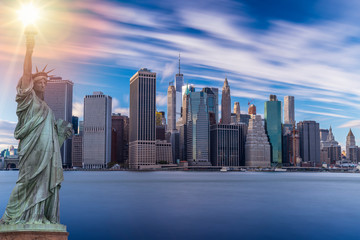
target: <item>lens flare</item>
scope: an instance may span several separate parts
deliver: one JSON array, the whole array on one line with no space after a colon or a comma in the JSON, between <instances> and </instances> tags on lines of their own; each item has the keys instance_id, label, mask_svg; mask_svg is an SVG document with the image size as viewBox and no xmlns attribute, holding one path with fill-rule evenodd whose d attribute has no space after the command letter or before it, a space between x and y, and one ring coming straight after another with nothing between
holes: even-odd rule
<instances>
[{"instance_id":1,"label":"lens flare","mask_svg":"<svg viewBox=\"0 0 360 240\"><path fill-rule=\"evenodd\" d=\"M23 22L24 26L30 25L31 24L35 24L36 21L39 17L40 13L39 9L35 7L32 3L28 3L30 4L22 5L22 6L20 10L18 12L18 18Z\"/></svg>"}]
</instances>

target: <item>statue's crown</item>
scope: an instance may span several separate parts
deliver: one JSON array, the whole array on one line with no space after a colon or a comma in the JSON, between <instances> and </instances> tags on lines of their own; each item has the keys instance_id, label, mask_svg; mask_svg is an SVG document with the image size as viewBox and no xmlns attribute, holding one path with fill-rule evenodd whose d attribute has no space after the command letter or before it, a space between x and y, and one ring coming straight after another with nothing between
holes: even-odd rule
<instances>
[{"instance_id":1,"label":"statue's crown","mask_svg":"<svg viewBox=\"0 0 360 240\"><path fill-rule=\"evenodd\" d=\"M42 71L39 71L37 67L36 68L36 73L32 74L32 77L33 79L40 76L43 76L47 78L49 77L53 77L53 75L47 75L55 69L53 69L47 72L45 72L45 70L47 66L47 64Z\"/></svg>"}]
</instances>

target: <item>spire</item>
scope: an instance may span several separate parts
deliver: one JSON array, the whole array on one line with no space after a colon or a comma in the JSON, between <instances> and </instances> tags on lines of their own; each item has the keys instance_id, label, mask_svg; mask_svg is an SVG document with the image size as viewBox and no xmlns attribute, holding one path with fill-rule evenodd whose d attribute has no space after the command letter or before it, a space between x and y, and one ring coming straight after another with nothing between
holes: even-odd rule
<instances>
[{"instance_id":1,"label":"spire","mask_svg":"<svg viewBox=\"0 0 360 240\"><path fill-rule=\"evenodd\" d=\"M347 136L349 136L353 137L354 136L352 132L351 127Z\"/></svg>"},{"instance_id":2,"label":"spire","mask_svg":"<svg viewBox=\"0 0 360 240\"><path fill-rule=\"evenodd\" d=\"M180 74L180 52L179 54L179 76Z\"/></svg>"},{"instance_id":3,"label":"spire","mask_svg":"<svg viewBox=\"0 0 360 240\"><path fill-rule=\"evenodd\" d=\"M225 88L229 86L228 83L227 77L226 75L223 88Z\"/></svg>"}]
</instances>

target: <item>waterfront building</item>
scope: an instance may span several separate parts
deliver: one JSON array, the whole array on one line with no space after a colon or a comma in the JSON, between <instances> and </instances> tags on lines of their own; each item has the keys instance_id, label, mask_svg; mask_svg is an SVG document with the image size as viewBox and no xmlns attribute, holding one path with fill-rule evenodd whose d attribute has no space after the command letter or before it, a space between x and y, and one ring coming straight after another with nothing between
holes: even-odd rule
<instances>
[{"instance_id":1,"label":"waterfront building","mask_svg":"<svg viewBox=\"0 0 360 240\"><path fill-rule=\"evenodd\" d=\"M129 145L129 164L130 168L137 169L145 167L150 167L156 164L156 132L155 134L156 126L155 118L156 106L156 73L152 72L146 68L142 68L130 78L130 116Z\"/></svg>"},{"instance_id":2,"label":"waterfront building","mask_svg":"<svg viewBox=\"0 0 360 240\"><path fill-rule=\"evenodd\" d=\"M129 143L129 118L126 116L121 115L120 113L115 113L117 114L112 114L112 134L111 155L111 162L116 163L124 164L128 159Z\"/></svg>"},{"instance_id":3,"label":"waterfront building","mask_svg":"<svg viewBox=\"0 0 360 240\"><path fill-rule=\"evenodd\" d=\"M206 87L201 90L207 94L207 101L209 116L210 124L214 124L218 123L218 88L214 88Z\"/></svg>"},{"instance_id":4,"label":"waterfront building","mask_svg":"<svg viewBox=\"0 0 360 240\"><path fill-rule=\"evenodd\" d=\"M356 143L354 134L353 134L351 129L350 129L348 134L346 138L346 159L352 162L358 162L360 161L359 157L360 153L358 146L356 146Z\"/></svg>"},{"instance_id":5,"label":"waterfront building","mask_svg":"<svg viewBox=\"0 0 360 240\"><path fill-rule=\"evenodd\" d=\"M292 165L290 166L296 165L301 162L300 151L300 144L299 146L300 141L299 137L299 133L297 129L293 129L293 125L287 124L287 127L284 123L282 141L282 150L283 152L282 157L283 165L287 166Z\"/></svg>"},{"instance_id":6,"label":"waterfront building","mask_svg":"<svg viewBox=\"0 0 360 240\"><path fill-rule=\"evenodd\" d=\"M271 164L271 149L269 141L264 128L263 122L260 115L252 115L250 121L249 119L249 124L246 138L245 149L245 165L255 167L269 167Z\"/></svg>"},{"instance_id":7,"label":"waterfront building","mask_svg":"<svg viewBox=\"0 0 360 240\"><path fill-rule=\"evenodd\" d=\"M167 110L168 122L168 126L167 131L172 132L175 130L176 130L176 91L174 86L172 85L171 84L168 88L167 97ZM178 100L180 101L183 99L181 98Z\"/></svg>"},{"instance_id":8,"label":"waterfront building","mask_svg":"<svg viewBox=\"0 0 360 240\"><path fill-rule=\"evenodd\" d=\"M171 143L170 143L166 141L156 140L156 163L159 164L168 164L173 163L172 158L172 148Z\"/></svg>"},{"instance_id":9,"label":"waterfront building","mask_svg":"<svg viewBox=\"0 0 360 240\"><path fill-rule=\"evenodd\" d=\"M327 129L321 129L319 130L320 132L320 141L326 141L329 133L329 130Z\"/></svg>"},{"instance_id":10,"label":"waterfront building","mask_svg":"<svg viewBox=\"0 0 360 240\"><path fill-rule=\"evenodd\" d=\"M176 121L178 121L179 120L181 116L182 101L182 89L184 85L184 77L182 73L180 71L180 53L179 55L179 71L175 76L175 81L176 99Z\"/></svg>"},{"instance_id":11,"label":"waterfront building","mask_svg":"<svg viewBox=\"0 0 360 240\"><path fill-rule=\"evenodd\" d=\"M47 83L46 89L44 93L44 99L47 104L52 110L54 114L56 120L62 119L70 123L72 122L72 115L73 93L73 82L68 80L64 80L60 77L50 77ZM72 166L71 154L71 148L72 146L71 139L67 139L62 146L60 150L64 169Z\"/></svg>"},{"instance_id":12,"label":"waterfront building","mask_svg":"<svg viewBox=\"0 0 360 240\"><path fill-rule=\"evenodd\" d=\"M231 122L231 102L230 89L227 78L225 78L224 84L222 90L221 110L221 123L224 124L230 124Z\"/></svg>"},{"instance_id":13,"label":"waterfront building","mask_svg":"<svg viewBox=\"0 0 360 240\"><path fill-rule=\"evenodd\" d=\"M209 158L209 117L207 105L207 94L204 92L190 92L189 95L190 97L188 113L187 130L187 159L190 165L210 165Z\"/></svg>"},{"instance_id":14,"label":"waterfront building","mask_svg":"<svg viewBox=\"0 0 360 240\"><path fill-rule=\"evenodd\" d=\"M83 136L78 134L72 137L72 167L75 168L82 168L83 166Z\"/></svg>"},{"instance_id":15,"label":"waterfront building","mask_svg":"<svg viewBox=\"0 0 360 240\"><path fill-rule=\"evenodd\" d=\"M285 96L284 99L284 123L287 124L295 124L295 119L294 102L294 96Z\"/></svg>"},{"instance_id":16,"label":"waterfront building","mask_svg":"<svg viewBox=\"0 0 360 240\"><path fill-rule=\"evenodd\" d=\"M270 95L270 101L266 101L265 103L264 114L266 131L268 135L272 150L272 163L277 164L281 164L282 162L282 129L281 112L282 114L281 107L281 101L278 101L276 95Z\"/></svg>"},{"instance_id":17,"label":"waterfront building","mask_svg":"<svg viewBox=\"0 0 360 240\"><path fill-rule=\"evenodd\" d=\"M256 115L256 106L253 104L251 104L248 109L248 114L251 115Z\"/></svg>"},{"instance_id":18,"label":"waterfront building","mask_svg":"<svg viewBox=\"0 0 360 240\"><path fill-rule=\"evenodd\" d=\"M302 159L303 162L310 163L314 166L314 165L318 166L321 165L320 158L320 138L319 123L318 123L314 121L302 121L297 124L298 132L299 130L300 148L300 155Z\"/></svg>"},{"instance_id":19,"label":"waterfront building","mask_svg":"<svg viewBox=\"0 0 360 240\"><path fill-rule=\"evenodd\" d=\"M72 116L72 123L75 136L77 134L79 134L79 118L76 116Z\"/></svg>"},{"instance_id":20,"label":"waterfront building","mask_svg":"<svg viewBox=\"0 0 360 240\"><path fill-rule=\"evenodd\" d=\"M84 99L84 124L83 147L83 156L84 168L105 168L111 160L111 120L112 100L112 96L105 95L101 92L93 92L93 95L86 95Z\"/></svg>"},{"instance_id":21,"label":"waterfront building","mask_svg":"<svg viewBox=\"0 0 360 240\"><path fill-rule=\"evenodd\" d=\"M332 128L330 127L328 135L326 141L320 141L320 146L321 150L325 150L326 151L328 155L326 159L325 160L326 163L335 164L337 160L338 161L341 160L341 147L335 139L333 134L332 132ZM320 162L323 163L323 161Z\"/></svg>"},{"instance_id":22,"label":"waterfront building","mask_svg":"<svg viewBox=\"0 0 360 240\"><path fill-rule=\"evenodd\" d=\"M245 166L245 146L247 127L245 124L226 125L222 124L218 124L210 126L210 159L213 166Z\"/></svg>"}]
</instances>

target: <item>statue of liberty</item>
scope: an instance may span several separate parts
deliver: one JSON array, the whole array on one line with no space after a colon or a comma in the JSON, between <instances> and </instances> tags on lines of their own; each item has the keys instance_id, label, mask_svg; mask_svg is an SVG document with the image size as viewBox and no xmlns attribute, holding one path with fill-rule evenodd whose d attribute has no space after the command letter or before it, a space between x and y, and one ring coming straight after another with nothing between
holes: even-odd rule
<instances>
[{"instance_id":1,"label":"statue of liberty","mask_svg":"<svg viewBox=\"0 0 360 240\"><path fill-rule=\"evenodd\" d=\"M44 93L47 82L49 72L45 72L46 66L41 72L36 68L36 73L32 74L32 55L35 43L34 39L35 31L28 27L26 33L26 51L23 72L16 89L17 93L16 97L18 122L14 134L15 138L19 140L19 175L15 187L12 192L4 214L0 220L0 227L6 225L29 224L59 224L59 191L63 177L62 162L60 152L60 148L64 141L72 135L72 131L71 124L61 120L55 121L54 115L52 111L44 101Z\"/></svg>"}]
</instances>

